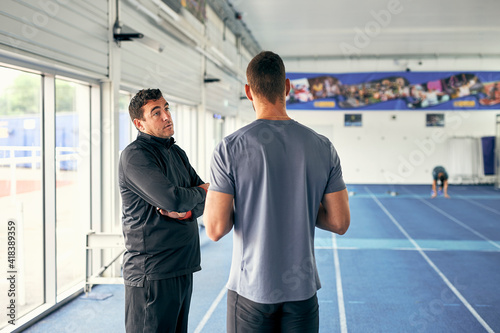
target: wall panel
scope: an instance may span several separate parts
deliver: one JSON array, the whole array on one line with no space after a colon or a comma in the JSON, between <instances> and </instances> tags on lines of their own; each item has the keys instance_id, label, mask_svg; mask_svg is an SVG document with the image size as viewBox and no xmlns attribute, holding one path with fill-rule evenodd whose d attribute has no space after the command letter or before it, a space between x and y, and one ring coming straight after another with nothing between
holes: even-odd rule
<instances>
[{"instance_id":1,"label":"wall panel","mask_svg":"<svg viewBox=\"0 0 500 333\"><path fill-rule=\"evenodd\" d=\"M140 89L148 87L153 88L158 87L166 94L187 104L201 104L202 70L202 56L191 46L183 43L169 35L158 26L152 23L151 19L143 15L134 8L125 3L121 6L121 22L135 31L142 33L148 39L160 44L164 47L162 53L148 46L139 40L121 42L121 75L122 83Z\"/></svg>"},{"instance_id":2,"label":"wall panel","mask_svg":"<svg viewBox=\"0 0 500 333\"><path fill-rule=\"evenodd\" d=\"M107 2L95 0L83 2L77 1L67 1L61 2L46 0L48 1L25 0L27 1L8 1L2 4L0 11L0 48L16 53L26 54L35 59L39 59L78 70L80 72L95 74L99 76L107 75L108 69L108 62L107 53L108 43Z\"/></svg>"},{"instance_id":3,"label":"wall panel","mask_svg":"<svg viewBox=\"0 0 500 333\"><path fill-rule=\"evenodd\" d=\"M207 61L207 72L210 77L221 79L219 82L206 83L206 109L211 112L223 115L236 115L240 101L239 98L240 94L243 95L242 84L235 77L228 74L209 61Z\"/></svg>"}]
</instances>

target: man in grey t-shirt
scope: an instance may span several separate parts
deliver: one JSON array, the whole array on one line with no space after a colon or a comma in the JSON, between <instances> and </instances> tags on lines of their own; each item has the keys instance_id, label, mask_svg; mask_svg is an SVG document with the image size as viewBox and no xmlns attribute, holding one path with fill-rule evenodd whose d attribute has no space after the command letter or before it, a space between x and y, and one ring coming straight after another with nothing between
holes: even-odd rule
<instances>
[{"instance_id":1,"label":"man in grey t-shirt","mask_svg":"<svg viewBox=\"0 0 500 333\"><path fill-rule=\"evenodd\" d=\"M226 137L215 149L211 164L211 184L205 205L204 220L208 236L216 241L228 233L234 227L234 239L232 263L228 286L227 332L243 331L262 332L317 332L319 328L317 290L321 288L314 255L314 235L316 226L343 235L349 227L350 217L347 191L343 180L339 157L331 142L325 137L289 118L286 112L286 97L290 90L290 81L286 79L284 64L279 56L271 52L262 52L251 61L247 69L246 95L252 102L256 112L257 120Z\"/></svg>"}]
</instances>

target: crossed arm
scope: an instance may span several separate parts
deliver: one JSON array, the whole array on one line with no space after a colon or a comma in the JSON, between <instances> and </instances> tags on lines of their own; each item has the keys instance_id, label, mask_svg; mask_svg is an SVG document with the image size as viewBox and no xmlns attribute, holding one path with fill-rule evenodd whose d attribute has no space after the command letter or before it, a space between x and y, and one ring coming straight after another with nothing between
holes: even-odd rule
<instances>
[{"instance_id":1,"label":"crossed arm","mask_svg":"<svg viewBox=\"0 0 500 333\"><path fill-rule=\"evenodd\" d=\"M179 148L176 149L178 156L177 164L183 163L189 175L190 183L187 187L178 186L168 178L162 170L162 166L155 154L146 149L133 148L135 149L126 150L122 153L120 163L120 180L126 183L129 190L153 206L157 208L158 212L163 215L175 219L194 219L203 213L205 195L203 192L207 191L209 184L202 181L190 164L184 152ZM200 192L201 187L204 191Z\"/></svg>"},{"instance_id":2,"label":"crossed arm","mask_svg":"<svg viewBox=\"0 0 500 333\"><path fill-rule=\"evenodd\" d=\"M165 216L175 219L183 220L188 219L192 217L192 211L184 212L177 212L164 210L158 207L157 210L158 208L159 213ZM204 191L208 191L209 183L205 183L197 186L206 190Z\"/></svg>"}]
</instances>

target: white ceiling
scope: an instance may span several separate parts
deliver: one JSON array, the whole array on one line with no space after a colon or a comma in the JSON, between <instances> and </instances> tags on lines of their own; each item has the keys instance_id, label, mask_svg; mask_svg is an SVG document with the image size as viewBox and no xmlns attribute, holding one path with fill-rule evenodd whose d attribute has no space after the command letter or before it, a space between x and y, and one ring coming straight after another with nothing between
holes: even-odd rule
<instances>
[{"instance_id":1,"label":"white ceiling","mask_svg":"<svg viewBox=\"0 0 500 333\"><path fill-rule=\"evenodd\" d=\"M500 55L500 0L313 0L228 0L236 11L242 13L242 20L263 49L273 51L285 58L304 57L381 56L406 55L471 55L496 56Z\"/></svg>"}]
</instances>

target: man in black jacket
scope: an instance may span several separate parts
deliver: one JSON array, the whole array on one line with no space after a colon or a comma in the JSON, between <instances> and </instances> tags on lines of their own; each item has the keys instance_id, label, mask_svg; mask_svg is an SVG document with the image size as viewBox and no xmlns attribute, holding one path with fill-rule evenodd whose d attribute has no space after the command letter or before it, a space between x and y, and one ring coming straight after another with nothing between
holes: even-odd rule
<instances>
[{"instance_id":1,"label":"man in black jacket","mask_svg":"<svg viewBox=\"0 0 500 333\"><path fill-rule=\"evenodd\" d=\"M192 291L193 272L200 270L200 250L197 217L203 214L207 188L209 184L202 181L190 164L184 151L177 145L172 137L174 130L168 104L159 89L146 89L138 92L132 99L129 106L130 116L139 133L137 139L127 146L120 155L119 172L119 183L123 206L122 219L126 250L124 257L123 272L125 288L125 323L127 332L187 332L188 315Z\"/></svg>"}]
</instances>

